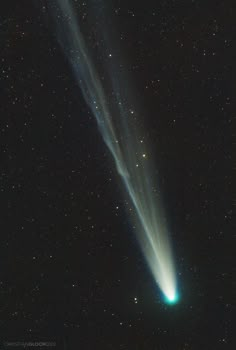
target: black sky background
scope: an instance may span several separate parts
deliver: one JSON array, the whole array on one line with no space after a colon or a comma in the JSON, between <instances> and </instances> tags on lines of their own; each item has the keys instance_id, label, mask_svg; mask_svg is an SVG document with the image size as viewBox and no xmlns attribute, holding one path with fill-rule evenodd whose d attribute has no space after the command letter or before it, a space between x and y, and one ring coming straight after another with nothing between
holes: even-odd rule
<instances>
[{"instance_id":1,"label":"black sky background","mask_svg":"<svg viewBox=\"0 0 236 350\"><path fill-rule=\"evenodd\" d=\"M0 177L1 234L0 253L0 335L3 340L20 337L58 339L58 349L63 338L69 349L204 349L233 349L233 306L236 288L233 284L232 203L231 169L232 139L232 92L235 85L232 72L233 12L231 7L220 1L211 2L169 1L111 1L109 22L114 24L126 60L127 68L133 78L134 92L145 113L146 130L143 134L152 147L171 232L181 300L174 307L164 304L138 246L126 209L126 202L110 155L98 131L95 120L84 100L67 61L56 39L45 2L38 1L38 6L26 0L18 1L10 0L0 5L0 134L1 149ZM86 0L77 7L85 17L88 12Z\"/></svg>"}]
</instances>

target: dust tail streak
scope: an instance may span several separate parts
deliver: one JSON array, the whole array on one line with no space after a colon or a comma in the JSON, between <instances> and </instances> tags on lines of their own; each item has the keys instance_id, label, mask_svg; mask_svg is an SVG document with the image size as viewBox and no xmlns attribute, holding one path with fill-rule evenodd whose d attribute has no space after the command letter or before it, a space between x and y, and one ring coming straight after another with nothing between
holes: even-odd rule
<instances>
[{"instance_id":1,"label":"dust tail streak","mask_svg":"<svg viewBox=\"0 0 236 350\"><path fill-rule=\"evenodd\" d=\"M106 90L107 89L96 68L84 36L81 31L77 14L70 0L55 0L51 9L55 19L55 26L57 33L57 37L73 69L75 78L87 103L96 119L98 127L104 141L111 153L115 163L117 171L121 178L125 189L133 205L132 220L135 220L136 232L141 248L155 280L167 300L171 303L177 300L177 292L175 272L167 225L163 213L163 209L160 199L154 190L152 169L148 151L140 141L140 132L130 117L130 111L126 106L129 96L122 97L122 82L117 82L108 69L108 78L113 89L112 97Z\"/></svg>"}]
</instances>

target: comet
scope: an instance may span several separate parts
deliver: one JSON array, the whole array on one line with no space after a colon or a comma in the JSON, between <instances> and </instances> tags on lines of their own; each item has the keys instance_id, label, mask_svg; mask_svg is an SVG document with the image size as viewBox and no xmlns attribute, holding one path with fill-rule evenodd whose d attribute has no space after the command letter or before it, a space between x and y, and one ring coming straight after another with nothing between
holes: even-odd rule
<instances>
[{"instance_id":1,"label":"comet","mask_svg":"<svg viewBox=\"0 0 236 350\"><path fill-rule=\"evenodd\" d=\"M122 75L114 74L118 70L113 67L113 72L107 68L106 80L100 75L94 56L87 44L87 38L83 33L79 21L77 11L70 0L54 0L52 10L58 40L71 66L72 71L85 100L96 120L102 138L109 150L122 183L124 191L124 197L128 199L130 203L127 207L127 211L133 223L139 244L156 284L158 285L167 303L171 305L178 301L177 282L168 226L161 199L160 190L154 175L151 153L148 146L148 142L142 137L140 127L137 121L139 113L133 104L129 103L130 97L125 81L121 79ZM112 59L114 65L114 59L110 53L106 59Z\"/></svg>"}]
</instances>

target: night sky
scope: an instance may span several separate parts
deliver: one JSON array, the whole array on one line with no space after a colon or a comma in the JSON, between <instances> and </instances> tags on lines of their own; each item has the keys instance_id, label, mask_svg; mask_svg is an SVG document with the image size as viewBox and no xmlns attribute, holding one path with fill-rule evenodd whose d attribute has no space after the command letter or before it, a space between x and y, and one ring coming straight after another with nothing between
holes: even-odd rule
<instances>
[{"instance_id":1,"label":"night sky","mask_svg":"<svg viewBox=\"0 0 236 350\"><path fill-rule=\"evenodd\" d=\"M74 1L78 17L83 25L85 39L90 48L102 80L109 74L118 74L115 67L121 65L132 88L132 101L136 101L142 120L134 119L149 147L169 224L180 298L174 306L166 304L145 260L137 240L129 214L130 199L125 194L112 157L99 132L96 121L81 92L69 63L58 41L52 17L52 8L46 1L8 0L0 5L0 205L1 229L0 252L0 337L2 341L25 339L56 341L56 349L202 350L233 349L233 317L236 286L233 282L234 248L232 241L232 155L232 100L235 83L232 77L234 24L233 9L222 1L197 1L151 0L144 2L132 0ZM110 51L103 48L102 34L111 32ZM105 97L110 101L113 91Z\"/></svg>"}]
</instances>

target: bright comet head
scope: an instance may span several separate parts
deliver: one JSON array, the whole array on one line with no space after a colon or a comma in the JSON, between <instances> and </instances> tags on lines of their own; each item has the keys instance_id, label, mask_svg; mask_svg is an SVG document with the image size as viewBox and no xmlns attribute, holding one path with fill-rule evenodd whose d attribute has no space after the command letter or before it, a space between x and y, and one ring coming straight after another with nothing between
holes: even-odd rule
<instances>
[{"instance_id":1,"label":"bright comet head","mask_svg":"<svg viewBox=\"0 0 236 350\"><path fill-rule=\"evenodd\" d=\"M175 292L174 294L166 295L165 294L165 299L166 303L170 304L171 305L176 304L178 302L179 298L178 294Z\"/></svg>"}]
</instances>

